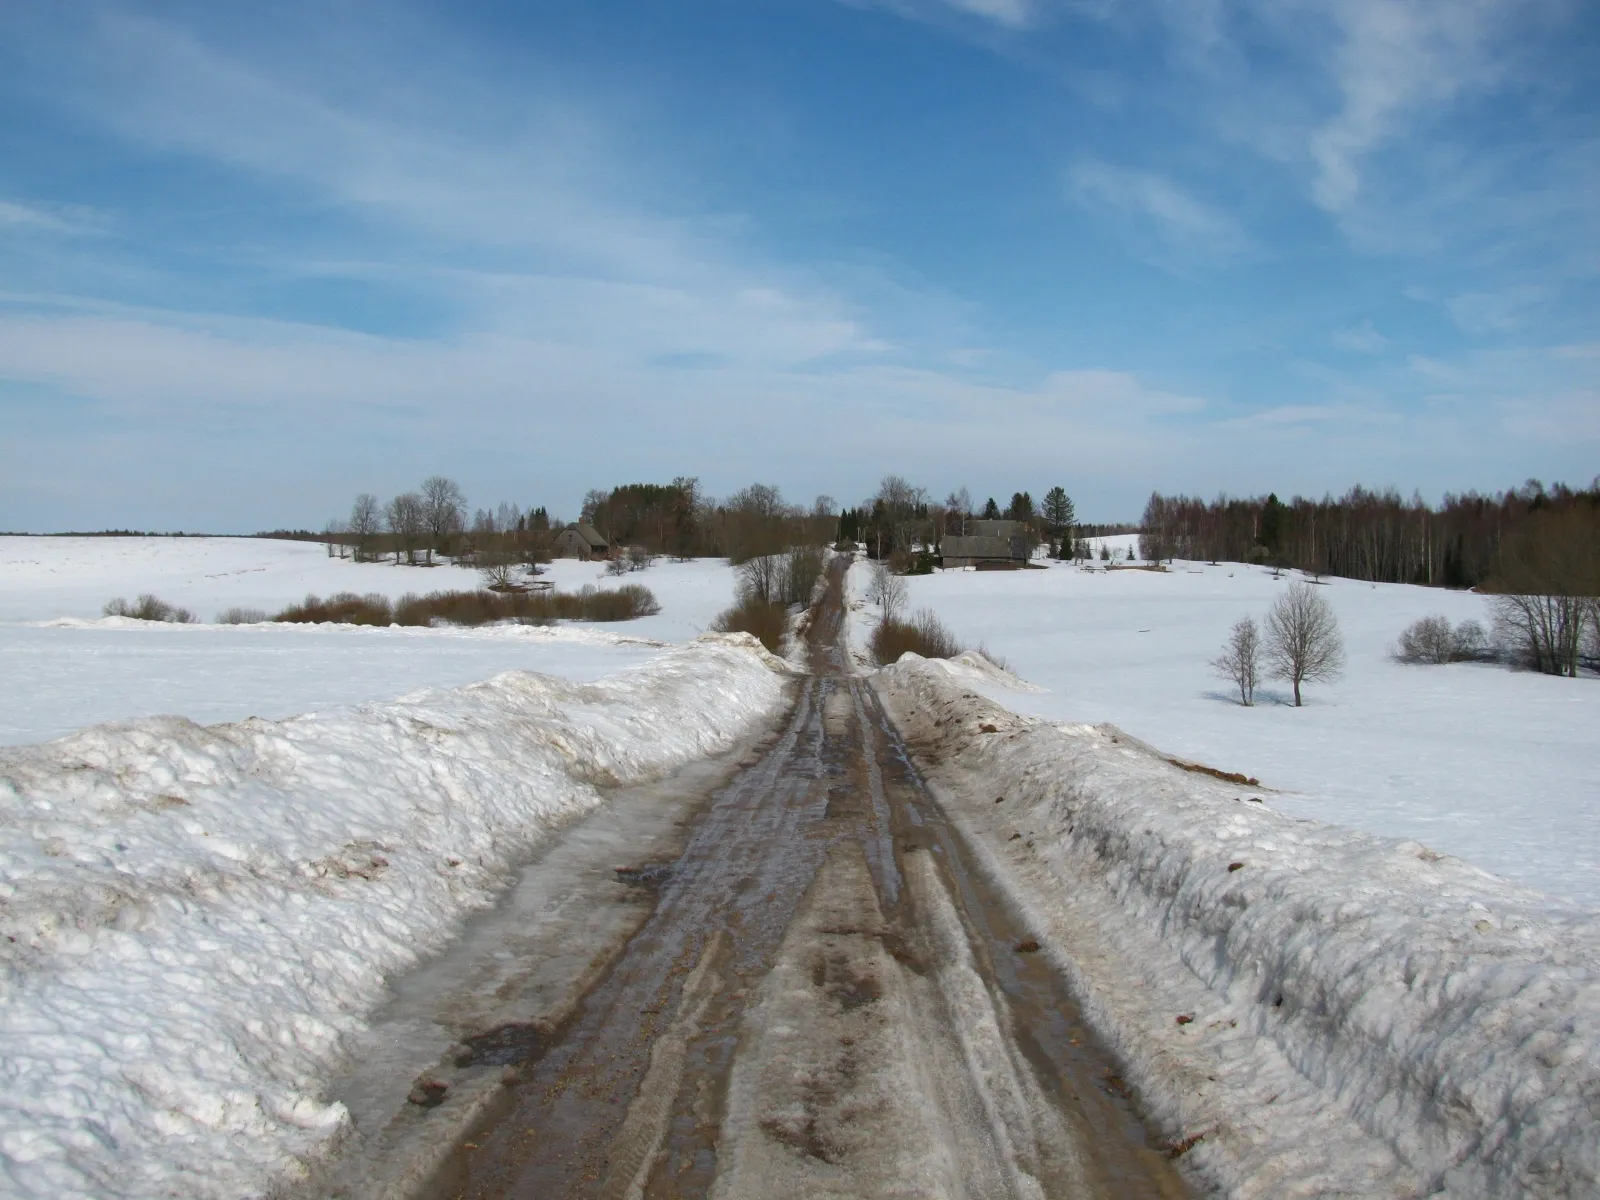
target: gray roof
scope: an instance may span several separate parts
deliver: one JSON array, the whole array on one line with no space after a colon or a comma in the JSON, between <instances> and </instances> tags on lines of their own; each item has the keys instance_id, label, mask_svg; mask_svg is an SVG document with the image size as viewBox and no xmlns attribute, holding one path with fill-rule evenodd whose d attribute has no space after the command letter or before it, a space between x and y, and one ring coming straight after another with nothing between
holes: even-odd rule
<instances>
[{"instance_id":1,"label":"gray roof","mask_svg":"<svg viewBox=\"0 0 1600 1200\"><path fill-rule=\"evenodd\" d=\"M995 559L1000 560L1027 558L1026 539L1001 536L947 535L942 539L941 550L943 558Z\"/></svg>"},{"instance_id":2,"label":"gray roof","mask_svg":"<svg viewBox=\"0 0 1600 1200\"><path fill-rule=\"evenodd\" d=\"M577 523L569 528L593 548L603 548L607 546L607 541L591 524Z\"/></svg>"}]
</instances>

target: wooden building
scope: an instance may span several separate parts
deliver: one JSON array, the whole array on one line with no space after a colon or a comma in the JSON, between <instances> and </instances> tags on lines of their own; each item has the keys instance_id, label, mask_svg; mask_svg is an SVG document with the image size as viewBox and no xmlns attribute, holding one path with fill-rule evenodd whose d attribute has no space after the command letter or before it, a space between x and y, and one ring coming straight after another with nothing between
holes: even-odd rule
<instances>
[{"instance_id":1,"label":"wooden building","mask_svg":"<svg viewBox=\"0 0 1600 1200\"><path fill-rule=\"evenodd\" d=\"M556 556L589 559L603 559L609 556L609 546L605 538L590 524L578 523L560 530L553 539L553 551Z\"/></svg>"},{"instance_id":2,"label":"wooden building","mask_svg":"<svg viewBox=\"0 0 1600 1200\"><path fill-rule=\"evenodd\" d=\"M1029 560L1032 540L1022 522L1007 520L970 520L965 523L963 534L946 534L941 541L941 563L944 568L967 567L997 569L1024 567Z\"/></svg>"}]
</instances>

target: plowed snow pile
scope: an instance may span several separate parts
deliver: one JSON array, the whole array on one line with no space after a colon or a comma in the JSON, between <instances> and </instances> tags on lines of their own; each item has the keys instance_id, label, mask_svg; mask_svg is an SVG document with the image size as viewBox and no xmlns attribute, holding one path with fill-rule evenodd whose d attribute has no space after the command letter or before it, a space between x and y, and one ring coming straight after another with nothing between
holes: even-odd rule
<instances>
[{"instance_id":1,"label":"plowed snow pile","mask_svg":"<svg viewBox=\"0 0 1600 1200\"><path fill-rule=\"evenodd\" d=\"M936 663L909 656L874 678L945 805L996 880L1011 893L1120 1055L1143 1105L1201 1180L1239 1196L1327 1195L1592 1196L1600 1193L1600 915L1527 890L1423 846L1279 814L1249 799L1260 792L1180 769L1111 726L1058 725L1016 716L977 695L983 680L970 662Z\"/></svg>"},{"instance_id":2,"label":"plowed snow pile","mask_svg":"<svg viewBox=\"0 0 1600 1200\"><path fill-rule=\"evenodd\" d=\"M343 1039L382 996L384 979L443 943L466 912L486 905L540 839L601 801L600 785L641 783L732 745L782 704L785 668L745 635L715 635L666 653L638 668L588 685L512 671L484 683L296 717L204 727L174 717L96 727L50 744L0 750L0 944L6 960L0 1014L6 1087L0 1093L0 1193L31 1197L233 1196L259 1194L337 1136L348 1120L342 1106L322 1103L318 1089L338 1060Z\"/></svg>"}]
</instances>

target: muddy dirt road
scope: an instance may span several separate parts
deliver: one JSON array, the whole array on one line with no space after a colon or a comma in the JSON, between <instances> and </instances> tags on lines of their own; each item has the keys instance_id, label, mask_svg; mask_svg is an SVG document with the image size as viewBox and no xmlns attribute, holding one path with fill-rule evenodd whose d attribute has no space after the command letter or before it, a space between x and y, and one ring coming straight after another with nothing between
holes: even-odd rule
<instances>
[{"instance_id":1,"label":"muddy dirt road","mask_svg":"<svg viewBox=\"0 0 1600 1200\"><path fill-rule=\"evenodd\" d=\"M451 1156L424 1194L436 1197L934 1197L1180 1196L1185 1190L1126 1104L1121 1084L1030 940L967 863L867 684L845 673L839 648L843 590L836 577L809 630L813 670L780 737L715 793L693 821L676 860L636 864L622 876L654 904L649 915L562 1028L512 1046L489 1037L466 1048L486 1062L518 1063L519 1080Z\"/></svg>"}]
</instances>

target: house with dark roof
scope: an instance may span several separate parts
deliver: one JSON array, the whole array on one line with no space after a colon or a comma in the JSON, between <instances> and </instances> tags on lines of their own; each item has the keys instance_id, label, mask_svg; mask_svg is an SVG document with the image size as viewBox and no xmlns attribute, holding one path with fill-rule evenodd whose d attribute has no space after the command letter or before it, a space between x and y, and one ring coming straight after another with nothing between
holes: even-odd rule
<instances>
[{"instance_id":1,"label":"house with dark roof","mask_svg":"<svg viewBox=\"0 0 1600 1200\"><path fill-rule=\"evenodd\" d=\"M556 556L589 559L602 559L608 557L610 548L606 539L590 524L578 523L560 530L553 539L553 551Z\"/></svg>"},{"instance_id":2,"label":"house with dark roof","mask_svg":"<svg viewBox=\"0 0 1600 1200\"><path fill-rule=\"evenodd\" d=\"M1022 568L1030 558L1031 539L1023 522L1009 520L968 520L961 535L946 534L941 541L941 565L946 568L967 567L990 569Z\"/></svg>"}]
</instances>

